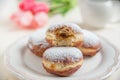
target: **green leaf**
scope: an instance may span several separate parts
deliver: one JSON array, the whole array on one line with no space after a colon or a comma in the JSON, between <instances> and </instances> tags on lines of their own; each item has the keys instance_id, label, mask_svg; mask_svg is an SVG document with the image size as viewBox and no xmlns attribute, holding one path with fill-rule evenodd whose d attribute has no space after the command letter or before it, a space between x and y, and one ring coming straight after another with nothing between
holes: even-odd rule
<instances>
[{"instance_id":1,"label":"green leaf","mask_svg":"<svg viewBox=\"0 0 120 80\"><path fill-rule=\"evenodd\" d=\"M75 6L76 6L77 2L77 0L50 0L50 13L51 15L54 14L60 13L64 15L71 9Z\"/></svg>"}]
</instances>

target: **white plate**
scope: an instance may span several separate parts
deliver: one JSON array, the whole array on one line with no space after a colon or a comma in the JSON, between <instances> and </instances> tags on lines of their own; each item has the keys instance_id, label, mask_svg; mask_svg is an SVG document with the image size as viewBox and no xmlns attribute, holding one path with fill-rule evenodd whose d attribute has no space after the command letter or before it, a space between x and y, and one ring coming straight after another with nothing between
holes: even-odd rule
<instances>
[{"instance_id":1,"label":"white plate","mask_svg":"<svg viewBox=\"0 0 120 80\"><path fill-rule=\"evenodd\" d=\"M84 59L84 63L82 67L74 74L72 76L66 77L60 77L47 73L43 68L41 63L41 59L38 57L34 55L30 52L26 46L28 39L28 37L26 37L16 42L8 48L6 53L5 56L5 61L6 65L11 72L15 75L22 80L101 80L106 78L111 75L114 71L116 71L119 65L119 54L117 50L109 43L106 40L102 39L101 38L102 47L101 51L96 55L93 57L85 57Z\"/></svg>"}]
</instances>

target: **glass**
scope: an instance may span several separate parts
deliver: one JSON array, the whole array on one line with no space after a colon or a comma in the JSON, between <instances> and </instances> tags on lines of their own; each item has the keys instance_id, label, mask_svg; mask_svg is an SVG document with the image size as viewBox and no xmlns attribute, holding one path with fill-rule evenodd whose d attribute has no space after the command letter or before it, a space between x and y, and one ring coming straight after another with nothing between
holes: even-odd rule
<instances>
[{"instance_id":1,"label":"glass","mask_svg":"<svg viewBox=\"0 0 120 80\"><path fill-rule=\"evenodd\" d=\"M106 26L107 24L111 23L115 23L120 22L120 0L79 0L81 12L82 17L83 21L83 23L87 26L88 26L92 28L102 28Z\"/></svg>"}]
</instances>

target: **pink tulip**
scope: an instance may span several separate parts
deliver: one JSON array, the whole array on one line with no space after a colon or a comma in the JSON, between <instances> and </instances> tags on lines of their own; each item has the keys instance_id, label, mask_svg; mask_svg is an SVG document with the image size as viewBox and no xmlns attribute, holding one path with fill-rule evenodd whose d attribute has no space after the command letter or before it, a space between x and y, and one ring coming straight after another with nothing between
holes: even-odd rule
<instances>
[{"instance_id":1,"label":"pink tulip","mask_svg":"<svg viewBox=\"0 0 120 80\"><path fill-rule=\"evenodd\" d=\"M40 12L34 15L29 11L19 11L15 13L11 16L12 21L17 24L17 26L21 28L34 29L44 26L47 22L48 20L48 15L46 13L42 12Z\"/></svg>"},{"instance_id":2,"label":"pink tulip","mask_svg":"<svg viewBox=\"0 0 120 80\"><path fill-rule=\"evenodd\" d=\"M43 3L36 3L32 8L32 10L31 10L33 14L36 14L40 12L48 13L49 12L49 8L47 4Z\"/></svg>"},{"instance_id":3,"label":"pink tulip","mask_svg":"<svg viewBox=\"0 0 120 80\"><path fill-rule=\"evenodd\" d=\"M23 27L28 27L31 23L33 19L33 16L31 12L29 11L24 12L22 11L18 11L14 13L11 17L12 21L15 22L18 26Z\"/></svg>"},{"instance_id":4,"label":"pink tulip","mask_svg":"<svg viewBox=\"0 0 120 80\"><path fill-rule=\"evenodd\" d=\"M48 19L48 15L47 14L43 12L38 12L40 13L35 14L34 19L37 23L39 26L39 27L43 26L47 23Z\"/></svg>"}]
</instances>

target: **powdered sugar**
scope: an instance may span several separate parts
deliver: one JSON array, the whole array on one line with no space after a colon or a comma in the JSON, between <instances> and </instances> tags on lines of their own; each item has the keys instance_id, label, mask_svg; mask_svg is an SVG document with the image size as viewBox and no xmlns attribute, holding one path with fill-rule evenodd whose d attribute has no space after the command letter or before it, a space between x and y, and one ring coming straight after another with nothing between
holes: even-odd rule
<instances>
[{"instance_id":1,"label":"powdered sugar","mask_svg":"<svg viewBox=\"0 0 120 80\"><path fill-rule=\"evenodd\" d=\"M69 58L73 61L71 62L78 61L79 61L80 58L83 58L82 54L80 50L74 47L54 47L47 49L44 53L43 57L44 57L49 60L52 61L63 61L67 59L65 58Z\"/></svg>"},{"instance_id":2,"label":"powdered sugar","mask_svg":"<svg viewBox=\"0 0 120 80\"><path fill-rule=\"evenodd\" d=\"M46 30L39 30L35 32L30 36L29 41L31 41L33 45L38 45L42 44L41 47L45 48L49 46L49 44L45 39L45 34Z\"/></svg>"},{"instance_id":3,"label":"powdered sugar","mask_svg":"<svg viewBox=\"0 0 120 80\"><path fill-rule=\"evenodd\" d=\"M45 48L49 46L50 44L44 39L40 41L40 44L42 44L41 47Z\"/></svg>"},{"instance_id":4,"label":"powdered sugar","mask_svg":"<svg viewBox=\"0 0 120 80\"><path fill-rule=\"evenodd\" d=\"M100 43L100 41L98 37L96 35L89 31L85 30L82 31L83 33L84 44L87 48L88 47L94 46Z\"/></svg>"},{"instance_id":5,"label":"powdered sugar","mask_svg":"<svg viewBox=\"0 0 120 80\"><path fill-rule=\"evenodd\" d=\"M77 25L72 23L57 23L52 25L51 25L48 30L52 31L57 28L60 28L64 26L69 27L72 29L74 30L72 31L79 32L80 32L81 34L82 30L80 27L80 26Z\"/></svg>"}]
</instances>

